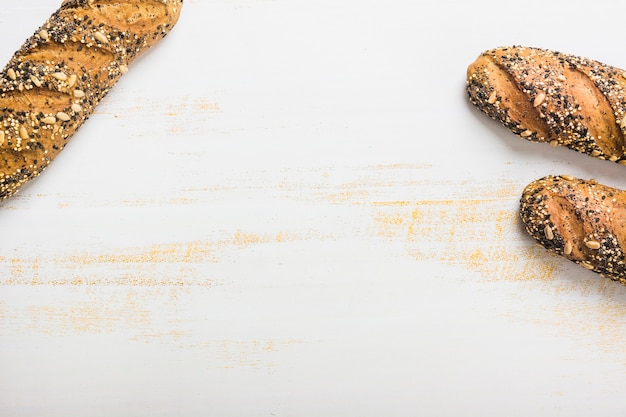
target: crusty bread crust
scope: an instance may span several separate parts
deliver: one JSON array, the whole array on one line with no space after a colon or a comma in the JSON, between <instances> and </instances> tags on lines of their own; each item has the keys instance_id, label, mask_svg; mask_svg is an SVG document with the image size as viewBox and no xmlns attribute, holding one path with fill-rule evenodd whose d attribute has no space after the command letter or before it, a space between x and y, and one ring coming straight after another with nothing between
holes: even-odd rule
<instances>
[{"instance_id":1,"label":"crusty bread crust","mask_svg":"<svg viewBox=\"0 0 626 417\"><path fill-rule=\"evenodd\" d=\"M613 280L626 284L626 264L625 260L626 242L626 191L600 184L592 180L583 180L563 175L544 177L529 184L522 193L520 210L521 218L529 234L535 238L537 242L546 248L586 268Z\"/></svg>"},{"instance_id":2,"label":"crusty bread crust","mask_svg":"<svg viewBox=\"0 0 626 417\"><path fill-rule=\"evenodd\" d=\"M534 142L545 142L557 146L563 146L594 157L626 165L626 71L594 60L544 49L515 46L492 49L484 52L467 69L467 91L470 100L474 105L521 137ZM532 182L523 191L520 203L520 214L527 231L544 247L586 268L626 285L626 191L600 184L592 180L584 180L563 175L545 177Z\"/></svg>"},{"instance_id":3,"label":"crusty bread crust","mask_svg":"<svg viewBox=\"0 0 626 417\"><path fill-rule=\"evenodd\" d=\"M0 74L0 201L17 192L22 185L39 175L65 146L70 138L93 112L94 108L124 73L135 58L165 36L178 20L183 0L66 0L36 32L20 47Z\"/></svg>"},{"instance_id":4,"label":"crusty bread crust","mask_svg":"<svg viewBox=\"0 0 626 417\"><path fill-rule=\"evenodd\" d=\"M567 147L594 157L626 164L624 137L626 133L626 75L623 70L589 59L544 49L515 46L492 49L482 53L467 69L467 91L471 102L485 113L525 139L536 142L546 142Z\"/></svg>"}]
</instances>

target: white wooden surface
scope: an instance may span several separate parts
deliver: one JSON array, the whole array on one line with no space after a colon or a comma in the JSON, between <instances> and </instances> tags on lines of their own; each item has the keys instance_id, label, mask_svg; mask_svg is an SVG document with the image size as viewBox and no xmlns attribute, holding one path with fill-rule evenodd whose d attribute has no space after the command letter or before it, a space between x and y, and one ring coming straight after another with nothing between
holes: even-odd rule
<instances>
[{"instance_id":1,"label":"white wooden surface","mask_svg":"<svg viewBox=\"0 0 626 417\"><path fill-rule=\"evenodd\" d=\"M518 223L518 198L525 184L543 175L567 173L626 188L625 167L518 139L469 106L464 92L466 67L483 49L512 44L544 47L592 57L626 69L623 41L623 7L607 0L505 2L495 0L419 2L408 0L186 0L179 24L167 38L135 64L51 167L17 196L0 206L0 416L529 416L617 416L626 414L626 289L549 254L533 243ZM58 5L58 0L23 0L5 5L0 13L0 58L5 61Z\"/></svg>"}]
</instances>

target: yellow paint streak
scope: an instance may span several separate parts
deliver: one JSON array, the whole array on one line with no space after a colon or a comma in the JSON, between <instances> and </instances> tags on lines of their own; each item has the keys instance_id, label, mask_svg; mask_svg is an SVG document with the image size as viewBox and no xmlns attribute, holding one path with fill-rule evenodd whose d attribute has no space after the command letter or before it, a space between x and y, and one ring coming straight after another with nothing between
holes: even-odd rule
<instances>
[{"instance_id":1,"label":"yellow paint streak","mask_svg":"<svg viewBox=\"0 0 626 417\"><path fill-rule=\"evenodd\" d=\"M161 114L172 117L176 117L182 115L189 117L193 115L211 113L220 113L222 109L219 103L203 97L180 96L182 97L173 97L173 101L168 101L156 100L146 103L143 99L138 103L129 102L124 109L123 103L118 103L117 109L119 114L113 115L116 117L124 117L139 113ZM95 114L111 114L108 106L100 106L95 109Z\"/></svg>"},{"instance_id":2,"label":"yellow paint streak","mask_svg":"<svg viewBox=\"0 0 626 417\"><path fill-rule=\"evenodd\" d=\"M62 305L33 306L27 307L26 312L28 316L28 331L36 331L40 333L61 336L69 334L100 334L111 333L120 327L140 329L151 326L152 315L149 311L142 309L137 299L137 294L131 290L125 298L105 302L96 298L88 302L82 302L68 306Z\"/></svg>"},{"instance_id":3,"label":"yellow paint streak","mask_svg":"<svg viewBox=\"0 0 626 417\"><path fill-rule=\"evenodd\" d=\"M546 250L531 239L526 233L519 219L516 205L510 205L507 200L495 197L491 199L446 200L429 200L409 202L375 202L371 204L374 232L379 237L402 242L408 254L418 261L434 261L471 272L483 283L505 283L519 284L519 288L531 288L534 294L538 290L550 294L551 302L540 307L550 309L544 313L534 311L530 314L525 313L513 318L552 328L567 335L597 340L597 348L607 351L626 353L623 341L626 337L626 329L623 325L626 315L626 307L619 295L620 285L609 280L580 269L580 275L576 277L565 277L556 273L562 265L571 265L566 260ZM599 309L597 296L604 300ZM561 294L569 295L562 299Z\"/></svg>"},{"instance_id":4,"label":"yellow paint streak","mask_svg":"<svg viewBox=\"0 0 626 417\"><path fill-rule=\"evenodd\" d=\"M233 237L232 244L239 249L247 248L254 245L277 243L283 243L301 240L306 240L307 238L295 233L284 232L259 234L253 233L249 233L241 231L237 231Z\"/></svg>"},{"instance_id":5,"label":"yellow paint streak","mask_svg":"<svg viewBox=\"0 0 626 417\"><path fill-rule=\"evenodd\" d=\"M486 280L548 280L552 278L557 261L544 253L543 249L534 246L528 247L519 243L523 237L518 221L516 211L503 208L503 199L438 200L377 202L372 203L376 234L382 237L397 239L402 239L409 254L419 260L432 260L471 269L480 273Z\"/></svg>"},{"instance_id":6,"label":"yellow paint streak","mask_svg":"<svg viewBox=\"0 0 626 417\"><path fill-rule=\"evenodd\" d=\"M66 263L87 265L100 264L157 264L169 263L216 262L216 247L210 243L199 241L193 241L184 243L158 244L151 245L148 249L128 249L116 251L112 253L107 254L85 255L87 254L65 256L61 261Z\"/></svg>"},{"instance_id":7,"label":"yellow paint streak","mask_svg":"<svg viewBox=\"0 0 626 417\"><path fill-rule=\"evenodd\" d=\"M404 207L414 205L414 202L406 201L391 201L389 202L373 202L372 204L373 206L394 207Z\"/></svg>"},{"instance_id":8,"label":"yellow paint streak","mask_svg":"<svg viewBox=\"0 0 626 417\"><path fill-rule=\"evenodd\" d=\"M304 342L301 340L291 339L287 340L267 339L260 340L254 339L252 340L219 340L202 342L183 346L188 348L199 349L211 353L211 357L215 359L215 365L221 368L232 369L239 368L268 369L272 369L277 365L273 360L276 355L289 348Z\"/></svg>"},{"instance_id":9,"label":"yellow paint streak","mask_svg":"<svg viewBox=\"0 0 626 417\"><path fill-rule=\"evenodd\" d=\"M355 190L346 190L343 191L327 194L324 197L325 200L331 203L336 204L343 204L355 201L365 200L369 197L369 193L367 191Z\"/></svg>"},{"instance_id":10,"label":"yellow paint streak","mask_svg":"<svg viewBox=\"0 0 626 417\"><path fill-rule=\"evenodd\" d=\"M194 198L182 197L178 197L176 198L172 198L160 200L145 199L137 200L126 200L121 203L127 207L163 206L178 205L190 205L195 203L198 200Z\"/></svg>"},{"instance_id":11,"label":"yellow paint streak","mask_svg":"<svg viewBox=\"0 0 626 417\"><path fill-rule=\"evenodd\" d=\"M398 231L402 229L402 225L404 224L404 218L399 214L378 214L376 220L379 225L378 236L393 237L397 236Z\"/></svg>"},{"instance_id":12,"label":"yellow paint streak","mask_svg":"<svg viewBox=\"0 0 626 417\"><path fill-rule=\"evenodd\" d=\"M8 265L6 260L0 263L0 268L4 262L8 274L0 275L0 285L22 285L87 286L106 285L156 287L212 286L216 285L214 280L207 272L207 265L218 263L227 253L240 250L244 250L256 245L279 244L313 239L320 240L329 238L315 233L301 233L289 231L282 231L271 233L255 233L240 230L234 233L231 238L212 241L197 241L154 244L147 247L129 247L116 249L75 252L62 250L58 253L47 257L40 255L9 258ZM42 274L41 269L49 266L54 272L53 276L46 269Z\"/></svg>"}]
</instances>

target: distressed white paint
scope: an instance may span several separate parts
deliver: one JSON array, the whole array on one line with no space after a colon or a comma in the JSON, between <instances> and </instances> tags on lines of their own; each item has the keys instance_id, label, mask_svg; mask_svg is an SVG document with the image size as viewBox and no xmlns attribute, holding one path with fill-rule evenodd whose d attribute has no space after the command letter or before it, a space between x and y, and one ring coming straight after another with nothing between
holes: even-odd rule
<instances>
[{"instance_id":1,"label":"distressed white paint","mask_svg":"<svg viewBox=\"0 0 626 417\"><path fill-rule=\"evenodd\" d=\"M0 208L0 414L14 416L207 416L343 416L484 415L615 416L626 412L624 389L626 370L626 290L546 253L528 238L517 220L517 200L525 184L545 174L569 173L625 188L624 167L520 140L470 107L464 94L465 68L484 49L514 43L558 49L626 67L617 34L622 22L612 3L601 0L591 9L576 2L507 3L492 1L423 3L401 0L383 1L187 0L178 26L163 42L136 63L49 169ZM55 0L22 0L2 8L0 58L6 59L58 4ZM569 25L592 28L602 17L602 30L578 30Z\"/></svg>"}]
</instances>

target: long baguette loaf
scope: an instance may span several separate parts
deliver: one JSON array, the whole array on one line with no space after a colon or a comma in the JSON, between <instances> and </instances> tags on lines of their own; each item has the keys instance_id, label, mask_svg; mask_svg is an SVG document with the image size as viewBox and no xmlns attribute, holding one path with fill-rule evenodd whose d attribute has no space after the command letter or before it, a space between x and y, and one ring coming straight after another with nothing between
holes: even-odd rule
<instances>
[{"instance_id":1,"label":"long baguette loaf","mask_svg":"<svg viewBox=\"0 0 626 417\"><path fill-rule=\"evenodd\" d=\"M467 69L467 90L471 102L485 113L525 139L536 142L545 142L566 147L599 158L626 164L625 144L626 124L626 74L623 70L589 59L543 49L516 46L492 49L482 53Z\"/></svg>"},{"instance_id":2,"label":"long baguette loaf","mask_svg":"<svg viewBox=\"0 0 626 417\"><path fill-rule=\"evenodd\" d=\"M592 180L583 180L564 175L544 177L529 184L522 193L520 208L521 218L528 232L544 247L586 268L626 285L626 191L600 184Z\"/></svg>"},{"instance_id":3,"label":"long baguette loaf","mask_svg":"<svg viewBox=\"0 0 626 417\"><path fill-rule=\"evenodd\" d=\"M168 33L178 20L183 0L65 0L60 7L17 51L0 74L0 201L18 192L21 186L41 173L65 146L70 138L93 112L94 108L128 69L129 64L141 53L156 43Z\"/></svg>"}]
</instances>

